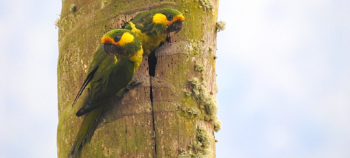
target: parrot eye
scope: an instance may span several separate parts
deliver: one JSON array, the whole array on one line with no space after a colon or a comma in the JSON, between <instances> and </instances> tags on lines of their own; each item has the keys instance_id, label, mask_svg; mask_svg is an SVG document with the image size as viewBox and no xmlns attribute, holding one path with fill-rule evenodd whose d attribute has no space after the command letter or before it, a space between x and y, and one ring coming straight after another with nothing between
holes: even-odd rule
<instances>
[{"instance_id":1,"label":"parrot eye","mask_svg":"<svg viewBox=\"0 0 350 158\"><path fill-rule=\"evenodd\" d=\"M119 42L121 38L121 36L116 36L114 39L115 42Z\"/></svg>"},{"instance_id":2,"label":"parrot eye","mask_svg":"<svg viewBox=\"0 0 350 158\"><path fill-rule=\"evenodd\" d=\"M173 16L171 15L167 15L166 17L168 21L172 21L173 20Z\"/></svg>"}]
</instances>

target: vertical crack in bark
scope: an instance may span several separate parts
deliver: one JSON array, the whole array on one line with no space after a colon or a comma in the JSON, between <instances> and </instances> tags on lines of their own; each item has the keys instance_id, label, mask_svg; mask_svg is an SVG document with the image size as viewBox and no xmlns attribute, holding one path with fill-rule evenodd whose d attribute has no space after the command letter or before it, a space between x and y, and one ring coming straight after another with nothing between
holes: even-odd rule
<instances>
[{"instance_id":1,"label":"vertical crack in bark","mask_svg":"<svg viewBox=\"0 0 350 158\"><path fill-rule=\"evenodd\" d=\"M153 101L154 101L153 99L152 78L153 77L155 76L155 70L157 62L157 59L155 55L155 52L152 52L148 57L149 74L150 76L150 95L152 110L152 118L153 128L155 144L154 143L155 151L155 157L157 157L157 150L156 137L155 120L155 114Z\"/></svg>"},{"instance_id":2,"label":"vertical crack in bark","mask_svg":"<svg viewBox=\"0 0 350 158\"><path fill-rule=\"evenodd\" d=\"M154 77L155 75L155 68L157 63L157 59L155 55L155 54L154 50L148 57L149 71L149 75Z\"/></svg>"}]
</instances>

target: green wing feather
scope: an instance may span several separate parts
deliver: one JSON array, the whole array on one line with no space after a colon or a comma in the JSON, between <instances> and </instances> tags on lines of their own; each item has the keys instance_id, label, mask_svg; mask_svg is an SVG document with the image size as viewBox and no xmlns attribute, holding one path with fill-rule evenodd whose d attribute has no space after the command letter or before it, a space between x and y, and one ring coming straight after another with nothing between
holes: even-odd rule
<instances>
[{"instance_id":1,"label":"green wing feather","mask_svg":"<svg viewBox=\"0 0 350 158\"><path fill-rule=\"evenodd\" d=\"M86 87L90 82L93 78L95 73L98 69L99 65L106 59L107 55L104 51L103 46L104 45L100 45L98 49L95 53L93 59L93 60L90 65L88 70L88 74L81 87L72 105L73 106L81 95L84 90Z\"/></svg>"},{"instance_id":2,"label":"green wing feather","mask_svg":"<svg viewBox=\"0 0 350 158\"><path fill-rule=\"evenodd\" d=\"M82 108L77 112L76 116L81 116L87 113L100 106L102 104L99 102L103 102L116 94L128 85L131 80L134 73L134 63L127 58L120 59L116 64L113 63L113 59L102 63L100 67L96 72L94 78L90 83L91 91L91 95L88 101L86 101ZM108 66L106 65L111 64Z\"/></svg>"}]
</instances>

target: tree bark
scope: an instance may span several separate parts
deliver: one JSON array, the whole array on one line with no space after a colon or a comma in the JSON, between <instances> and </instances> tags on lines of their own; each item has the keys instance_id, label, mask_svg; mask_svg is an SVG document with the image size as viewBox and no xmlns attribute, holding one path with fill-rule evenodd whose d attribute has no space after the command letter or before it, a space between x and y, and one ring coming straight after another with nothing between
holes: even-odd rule
<instances>
[{"instance_id":1,"label":"tree bark","mask_svg":"<svg viewBox=\"0 0 350 158\"><path fill-rule=\"evenodd\" d=\"M81 157L188 157L192 156L205 157L215 157L215 146L214 129L218 129L220 124L216 116L216 102L215 98L217 93L215 63L216 39L216 24L218 12L218 0L212 0L108 0L64 0L60 19L58 23L59 29L58 91L59 122L57 132L57 139L58 157L67 157L84 117L76 117L75 113L79 110L80 100L73 108L71 105L85 78L87 70L93 55L100 43L101 38L108 30L121 28L125 22L129 21L137 14L146 10L161 8L175 8L182 12L186 19L180 32L170 34L170 40L155 51L155 60L148 61L148 57L144 57L143 63L134 76L133 80L142 81L142 85L132 89L122 98L117 97L112 98L107 110L102 116L90 143L85 144L81 152ZM156 64L154 70L149 70L154 68L148 66ZM154 76L150 76L150 71L154 71ZM86 91L81 97L86 97Z\"/></svg>"}]
</instances>

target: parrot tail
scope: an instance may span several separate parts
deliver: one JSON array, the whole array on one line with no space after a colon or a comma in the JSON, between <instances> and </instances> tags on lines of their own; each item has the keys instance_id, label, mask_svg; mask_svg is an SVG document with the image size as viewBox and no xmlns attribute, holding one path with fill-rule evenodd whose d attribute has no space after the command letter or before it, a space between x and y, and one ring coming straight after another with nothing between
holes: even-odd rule
<instances>
[{"instance_id":1,"label":"parrot tail","mask_svg":"<svg viewBox=\"0 0 350 158\"><path fill-rule=\"evenodd\" d=\"M99 120L104 108L100 107L96 109L87 114L84 119L77 135L74 143L70 152L68 156L68 158L76 158L79 153L80 150L85 143L89 143L98 124Z\"/></svg>"}]
</instances>

